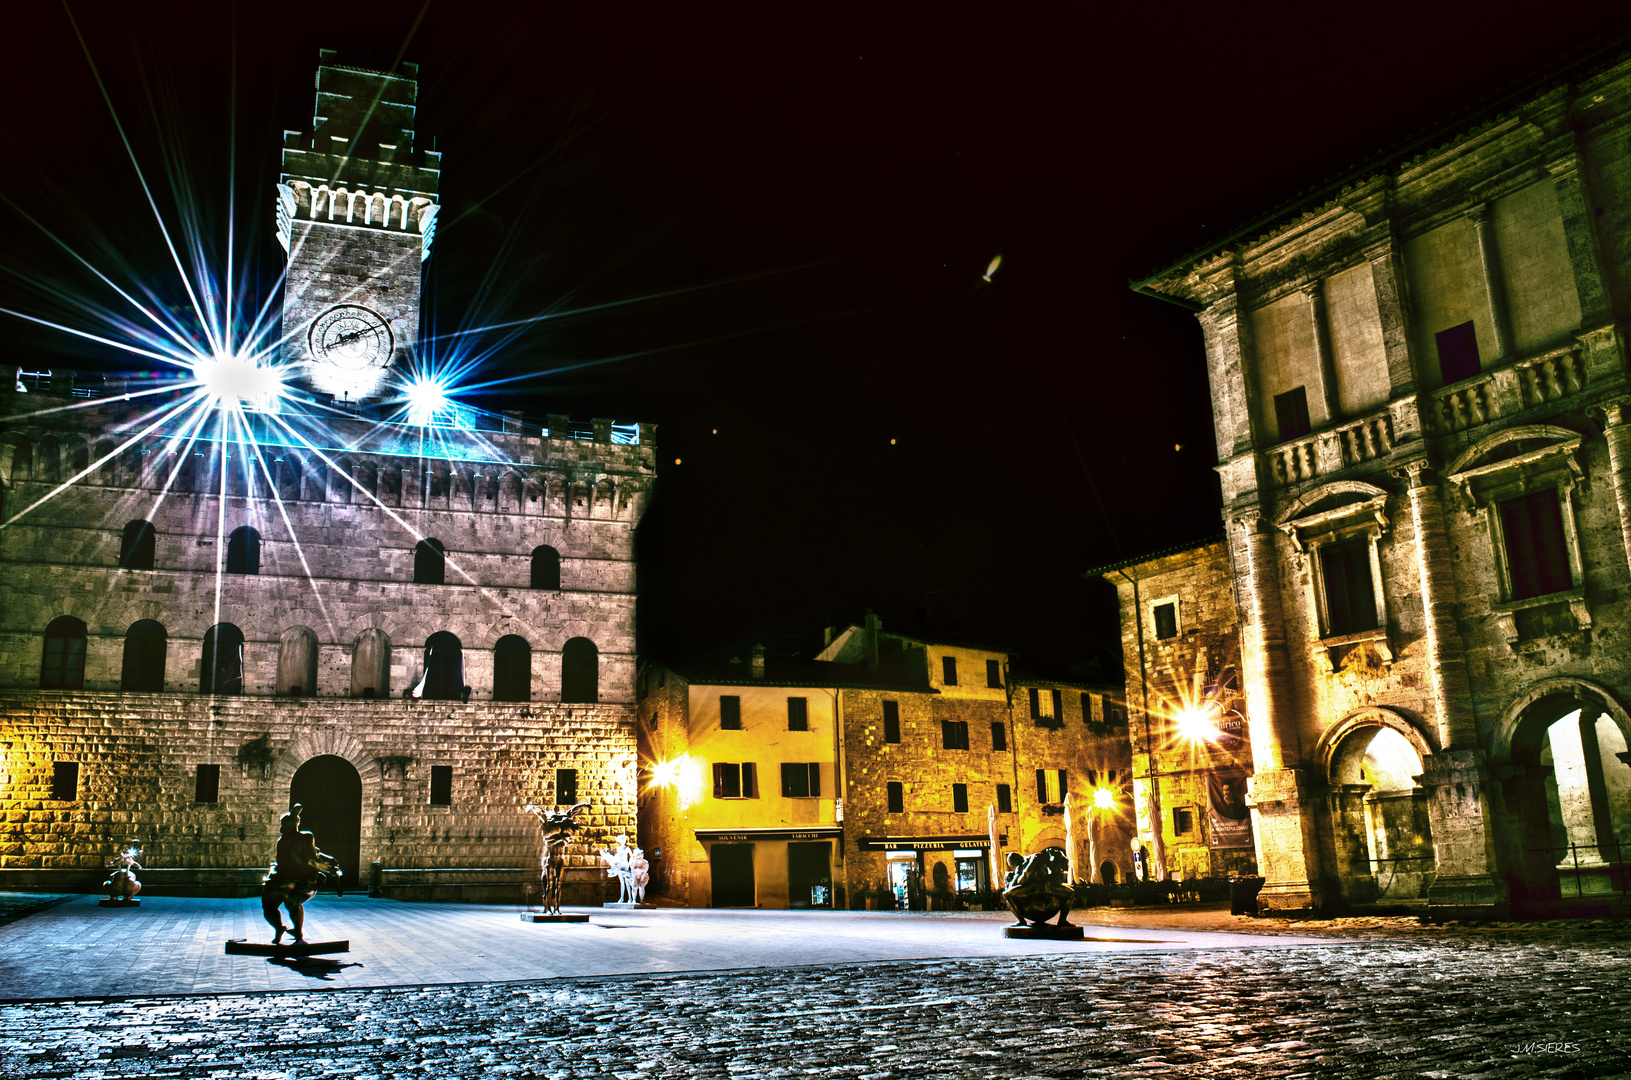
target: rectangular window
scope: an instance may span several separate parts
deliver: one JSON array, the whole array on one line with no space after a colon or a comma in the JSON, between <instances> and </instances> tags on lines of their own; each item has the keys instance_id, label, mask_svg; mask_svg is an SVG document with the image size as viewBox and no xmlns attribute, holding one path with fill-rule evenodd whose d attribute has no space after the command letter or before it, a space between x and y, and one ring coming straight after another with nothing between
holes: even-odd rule
<instances>
[{"instance_id":1,"label":"rectangular window","mask_svg":"<svg viewBox=\"0 0 1631 1080\"><path fill-rule=\"evenodd\" d=\"M1558 491L1550 488L1498 503L1510 575L1513 600L1521 600L1569 590L1573 587Z\"/></svg>"},{"instance_id":2,"label":"rectangular window","mask_svg":"<svg viewBox=\"0 0 1631 1080\"><path fill-rule=\"evenodd\" d=\"M720 730L742 730L740 697L733 695L722 695L719 700L720 706Z\"/></svg>"},{"instance_id":3,"label":"rectangular window","mask_svg":"<svg viewBox=\"0 0 1631 1080\"><path fill-rule=\"evenodd\" d=\"M219 801L220 764L201 764L196 767L195 782L195 802L200 803L213 804Z\"/></svg>"},{"instance_id":4,"label":"rectangular window","mask_svg":"<svg viewBox=\"0 0 1631 1080\"><path fill-rule=\"evenodd\" d=\"M1153 612L1157 640L1166 640L1176 637L1178 633L1177 610L1176 601L1154 605Z\"/></svg>"},{"instance_id":5,"label":"rectangular window","mask_svg":"<svg viewBox=\"0 0 1631 1080\"><path fill-rule=\"evenodd\" d=\"M902 782L891 781L887 785L888 812L893 813L904 813L904 786Z\"/></svg>"},{"instance_id":6,"label":"rectangular window","mask_svg":"<svg viewBox=\"0 0 1631 1080\"><path fill-rule=\"evenodd\" d=\"M1192 832L1194 828L1194 816L1191 808L1175 808L1173 812L1174 822L1174 831L1176 835L1186 835Z\"/></svg>"},{"instance_id":7,"label":"rectangular window","mask_svg":"<svg viewBox=\"0 0 1631 1080\"><path fill-rule=\"evenodd\" d=\"M430 805L446 806L451 805L452 799L452 778L453 770L451 765L432 765L431 769L430 784Z\"/></svg>"},{"instance_id":8,"label":"rectangular window","mask_svg":"<svg viewBox=\"0 0 1631 1080\"><path fill-rule=\"evenodd\" d=\"M993 752L1006 752L1008 748L1005 724L1001 722L994 722L991 724L992 746Z\"/></svg>"},{"instance_id":9,"label":"rectangular window","mask_svg":"<svg viewBox=\"0 0 1631 1080\"><path fill-rule=\"evenodd\" d=\"M577 803L577 769L556 769L555 774L555 805L571 805Z\"/></svg>"},{"instance_id":10,"label":"rectangular window","mask_svg":"<svg viewBox=\"0 0 1631 1080\"><path fill-rule=\"evenodd\" d=\"M1059 717L1062 707L1062 694L1057 690L1044 692L1036 688L1030 688L1028 692L1031 717L1038 727L1060 727Z\"/></svg>"},{"instance_id":11,"label":"rectangular window","mask_svg":"<svg viewBox=\"0 0 1631 1080\"><path fill-rule=\"evenodd\" d=\"M1367 536L1321 547L1320 554L1327 612L1328 636L1338 636L1376 629L1378 625L1371 560L1371 541Z\"/></svg>"},{"instance_id":12,"label":"rectangular window","mask_svg":"<svg viewBox=\"0 0 1631 1080\"><path fill-rule=\"evenodd\" d=\"M968 722L964 721L948 721L942 721L943 739L943 748L949 750L969 750Z\"/></svg>"},{"instance_id":13,"label":"rectangular window","mask_svg":"<svg viewBox=\"0 0 1631 1080\"><path fill-rule=\"evenodd\" d=\"M1283 442L1305 436L1311 433L1311 421L1308 408L1306 390L1300 386L1286 392L1275 396L1274 401L1279 440Z\"/></svg>"},{"instance_id":14,"label":"rectangular window","mask_svg":"<svg viewBox=\"0 0 1631 1080\"><path fill-rule=\"evenodd\" d=\"M1012 813L1012 801L1010 784L997 784L996 789L996 808L999 813Z\"/></svg>"},{"instance_id":15,"label":"rectangular window","mask_svg":"<svg viewBox=\"0 0 1631 1080\"><path fill-rule=\"evenodd\" d=\"M1080 696L1080 704L1082 716L1084 723L1092 723L1094 718L1092 708L1091 695L1083 692Z\"/></svg>"},{"instance_id":16,"label":"rectangular window","mask_svg":"<svg viewBox=\"0 0 1631 1080\"><path fill-rule=\"evenodd\" d=\"M954 686L958 684L956 658L952 656L942 656L943 670L943 686Z\"/></svg>"},{"instance_id":17,"label":"rectangular window","mask_svg":"<svg viewBox=\"0 0 1631 1080\"><path fill-rule=\"evenodd\" d=\"M788 711L788 731L809 731L808 721L807 699L802 697L791 697L787 699Z\"/></svg>"},{"instance_id":18,"label":"rectangular window","mask_svg":"<svg viewBox=\"0 0 1631 1080\"><path fill-rule=\"evenodd\" d=\"M897 744L901 742L901 733L898 701L886 700L881 703L883 708L884 742Z\"/></svg>"},{"instance_id":19,"label":"rectangular window","mask_svg":"<svg viewBox=\"0 0 1631 1080\"><path fill-rule=\"evenodd\" d=\"M1001 666L999 660L986 660L986 666L987 688L1001 688L1003 684L1001 674Z\"/></svg>"},{"instance_id":20,"label":"rectangular window","mask_svg":"<svg viewBox=\"0 0 1631 1080\"><path fill-rule=\"evenodd\" d=\"M1479 375L1481 366L1474 324L1470 321L1435 334L1442 383L1446 385Z\"/></svg>"},{"instance_id":21,"label":"rectangular window","mask_svg":"<svg viewBox=\"0 0 1631 1080\"><path fill-rule=\"evenodd\" d=\"M758 798L755 763L714 763L713 767L714 797L721 799Z\"/></svg>"},{"instance_id":22,"label":"rectangular window","mask_svg":"<svg viewBox=\"0 0 1631 1080\"><path fill-rule=\"evenodd\" d=\"M54 762L51 799L59 801L73 801L77 799L77 788L79 773L79 762Z\"/></svg>"},{"instance_id":23,"label":"rectangular window","mask_svg":"<svg viewBox=\"0 0 1631 1080\"><path fill-rule=\"evenodd\" d=\"M790 798L810 798L819 797L821 793L820 778L820 764L816 762L809 763L782 763L781 770L782 796Z\"/></svg>"},{"instance_id":24,"label":"rectangular window","mask_svg":"<svg viewBox=\"0 0 1631 1080\"><path fill-rule=\"evenodd\" d=\"M953 813L967 813L969 809L968 798L968 785L963 783L953 783L952 790Z\"/></svg>"}]
</instances>

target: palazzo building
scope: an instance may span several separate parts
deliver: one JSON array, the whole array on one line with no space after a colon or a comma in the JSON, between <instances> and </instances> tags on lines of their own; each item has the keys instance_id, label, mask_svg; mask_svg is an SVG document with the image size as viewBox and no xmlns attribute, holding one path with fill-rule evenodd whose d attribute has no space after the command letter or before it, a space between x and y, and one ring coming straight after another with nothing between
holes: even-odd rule
<instances>
[{"instance_id":1,"label":"palazzo building","mask_svg":"<svg viewBox=\"0 0 1631 1080\"><path fill-rule=\"evenodd\" d=\"M312 131L287 134L273 208L288 267L275 363L287 380L282 394L260 387L201 404L192 388L137 394L161 383L84 381L59 372L4 385L0 406L0 886L95 887L114 843L139 840L149 888L233 893L254 889L273 854L279 815L293 803L348 876L400 897L487 897L537 878L541 839L526 804L591 804L566 880L567 900L600 899L604 882L590 849L636 828L634 535L655 474L652 426L486 417L447 403L410 415L400 407L403 383L427 365L416 355L422 262L432 256L441 159L415 143L416 66L381 73L342 65L322 53Z\"/></svg>"},{"instance_id":2,"label":"palazzo building","mask_svg":"<svg viewBox=\"0 0 1631 1080\"><path fill-rule=\"evenodd\" d=\"M1036 679L1015 671L1005 651L889 634L872 615L865 624L828 633L828 646L813 660L778 660L756 648L750 661L711 666L646 664L640 673L642 751L657 767L641 803L642 834L663 853L653 865L656 890L691 906L942 908L983 904L1006 854L1057 846L1071 850L1074 875L1080 881L1124 880L1132 865L1131 769L1119 688Z\"/></svg>"},{"instance_id":3,"label":"palazzo building","mask_svg":"<svg viewBox=\"0 0 1631 1080\"><path fill-rule=\"evenodd\" d=\"M1222 551L1203 560L1217 596L1232 591L1252 770L1248 796L1265 903L1283 907L1355 905L1412 893L1441 915L1508 913L1623 892L1631 830L1631 652L1631 385L1625 329L1631 314L1631 58L1620 54L1542 81L1391 159L1382 159L1137 283L1137 290L1193 309L1205 337L1227 537ZM1152 584L1129 617L1156 617Z\"/></svg>"}]
</instances>

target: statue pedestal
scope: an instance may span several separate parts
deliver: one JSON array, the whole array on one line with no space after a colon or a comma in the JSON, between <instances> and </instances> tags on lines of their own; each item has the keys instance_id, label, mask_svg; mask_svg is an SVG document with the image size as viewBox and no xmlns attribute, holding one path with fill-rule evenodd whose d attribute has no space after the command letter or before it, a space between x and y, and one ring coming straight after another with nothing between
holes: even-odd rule
<instances>
[{"instance_id":1,"label":"statue pedestal","mask_svg":"<svg viewBox=\"0 0 1631 1080\"><path fill-rule=\"evenodd\" d=\"M1084 936L1083 928L1072 923L1061 926L1048 924L1039 926L1009 926L1004 928L1004 938L1059 940L1082 940Z\"/></svg>"},{"instance_id":2,"label":"statue pedestal","mask_svg":"<svg viewBox=\"0 0 1631 1080\"><path fill-rule=\"evenodd\" d=\"M524 912L519 915L521 922L532 923L588 923L589 916L585 914L548 914L536 912Z\"/></svg>"},{"instance_id":3,"label":"statue pedestal","mask_svg":"<svg viewBox=\"0 0 1631 1080\"><path fill-rule=\"evenodd\" d=\"M226 954L278 957L305 956L349 951L349 940L284 944L270 944L252 943L242 940L234 939L226 941L225 950Z\"/></svg>"},{"instance_id":4,"label":"statue pedestal","mask_svg":"<svg viewBox=\"0 0 1631 1080\"><path fill-rule=\"evenodd\" d=\"M610 909L631 910L638 909L654 909L657 905L646 903L607 902L602 905L603 908Z\"/></svg>"},{"instance_id":5,"label":"statue pedestal","mask_svg":"<svg viewBox=\"0 0 1631 1080\"><path fill-rule=\"evenodd\" d=\"M99 906L106 908L135 908L140 907L141 903L140 899L130 898L110 898L100 899Z\"/></svg>"}]
</instances>

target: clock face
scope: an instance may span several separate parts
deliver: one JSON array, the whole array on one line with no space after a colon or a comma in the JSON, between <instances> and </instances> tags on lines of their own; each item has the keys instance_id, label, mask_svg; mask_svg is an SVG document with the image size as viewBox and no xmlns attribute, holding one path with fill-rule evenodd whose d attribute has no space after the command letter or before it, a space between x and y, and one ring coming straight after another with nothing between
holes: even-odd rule
<instances>
[{"instance_id":1,"label":"clock face","mask_svg":"<svg viewBox=\"0 0 1631 1080\"><path fill-rule=\"evenodd\" d=\"M349 370L384 367L390 361L393 345L390 329L382 317L368 308L350 304L334 306L314 320L309 333L311 354L315 360Z\"/></svg>"}]
</instances>

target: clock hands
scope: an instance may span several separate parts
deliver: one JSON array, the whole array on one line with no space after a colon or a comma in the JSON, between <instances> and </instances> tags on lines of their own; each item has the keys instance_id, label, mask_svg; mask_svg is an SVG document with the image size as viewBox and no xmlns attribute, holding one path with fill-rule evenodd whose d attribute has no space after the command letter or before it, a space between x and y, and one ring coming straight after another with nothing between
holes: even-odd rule
<instances>
[{"instance_id":1,"label":"clock hands","mask_svg":"<svg viewBox=\"0 0 1631 1080\"><path fill-rule=\"evenodd\" d=\"M330 347L336 347L344 345L376 332L376 328L369 326L365 326L361 329L341 334L330 343Z\"/></svg>"}]
</instances>

